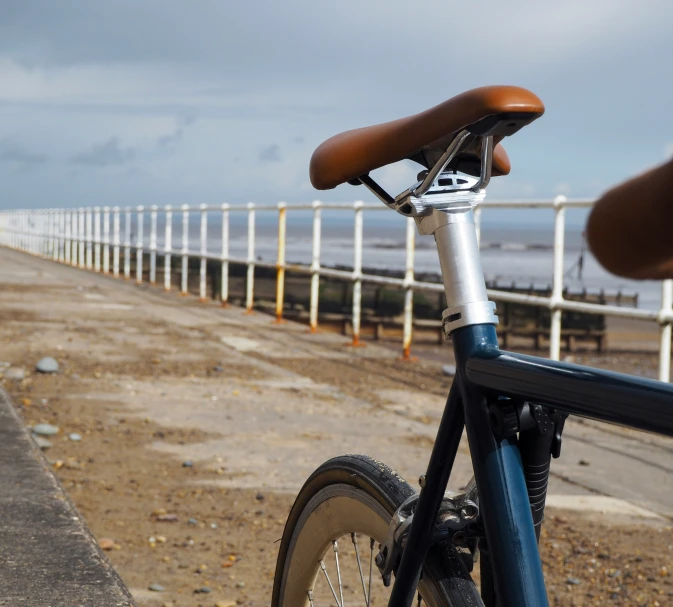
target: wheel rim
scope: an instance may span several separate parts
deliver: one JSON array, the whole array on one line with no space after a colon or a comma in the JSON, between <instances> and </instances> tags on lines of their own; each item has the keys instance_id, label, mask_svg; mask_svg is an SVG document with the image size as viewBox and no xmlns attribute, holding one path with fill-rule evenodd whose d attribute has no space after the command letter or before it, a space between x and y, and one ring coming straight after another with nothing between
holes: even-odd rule
<instances>
[{"instance_id":1,"label":"wheel rim","mask_svg":"<svg viewBox=\"0 0 673 607\"><path fill-rule=\"evenodd\" d=\"M297 523L288 553L289 563L284 572L281 606L323 607L329 605L356 607L374 607L387 605L390 588L384 588L380 574L373 560L386 537L390 515L376 499L356 488L349 485L333 485L317 493L310 501ZM419 589L428 602L418 604L441 605L432 600L433 590L421 582Z\"/></svg>"}]
</instances>

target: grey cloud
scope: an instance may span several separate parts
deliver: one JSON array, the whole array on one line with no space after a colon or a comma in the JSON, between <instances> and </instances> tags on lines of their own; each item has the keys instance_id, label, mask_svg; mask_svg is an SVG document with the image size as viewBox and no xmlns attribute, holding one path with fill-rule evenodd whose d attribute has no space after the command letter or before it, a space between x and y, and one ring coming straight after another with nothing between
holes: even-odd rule
<instances>
[{"instance_id":1,"label":"grey cloud","mask_svg":"<svg viewBox=\"0 0 673 607\"><path fill-rule=\"evenodd\" d=\"M117 138L112 138L102 143L96 144L90 148L79 153L72 157L72 162L75 164L95 166L117 166L125 164L131 161L135 155L135 150L132 148L123 148Z\"/></svg>"},{"instance_id":2,"label":"grey cloud","mask_svg":"<svg viewBox=\"0 0 673 607\"><path fill-rule=\"evenodd\" d=\"M573 49L607 40L607 47L624 36L650 39L667 32L672 13L670 0L646 0L648 10L638 10L643 0L596 0L590 3L573 3L567 10L554 3L543 9L537 0L487 1L464 6L463 22L480 21L479 53L465 51L473 46L473 30L455 27L455 16L440 0L419 5L398 0L379 0L361 4L357 21L342 3L324 3L300 0L264 4L264 19L249 3L208 0L187 5L181 0L117 0L113 2L84 2L76 0L3 0L0 6L0 54L8 54L27 65L120 64L180 64L193 73L215 73L217 82L269 80L318 83L342 81L351 83L353 92L375 72L394 78L397 92L412 74L412 83L425 89L440 80L444 88L461 71L472 72L495 63L501 74L512 60L522 63L519 73L528 74L534 58L542 66L547 52L561 58ZM408 37L409 23L424 19L423 44L414 49L400 42ZM565 23L583 27L572 37L566 36ZM441 68L455 64L449 74ZM511 20L512 13L526 18Z\"/></svg>"},{"instance_id":3,"label":"grey cloud","mask_svg":"<svg viewBox=\"0 0 673 607\"><path fill-rule=\"evenodd\" d=\"M157 142L160 147L167 147L181 140L187 127L194 123L196 119L191 116L183 116L179 118L178 117L176 130L171 134L160 137Z\"/></svg>"},{"instance_id":4,"label":"grey cloud","mask_svg":"<svg viewBox=\"0 0 673 607\"><path fill-rule=\"evenodd\" d=\"M280 147L276 144L272 144L264 148L263 148L259 155L259 160L262 162L280 162L282 159L280 152Z\"/></svg>"},{"instance_id":5,"label":"grey cloud","mask_svg":"<svg viewBox=\"0 0 673 607\"><path fill-rule=\"evenodd\" d=\"M302 136L296 136L293 138L293 142L299 144L300 144L305 142L305 138Z\"/></svg>"},{"instance_id":6,"label":"grey cloud","mask_svg":"<svg viewBox=\"0 0 673 607\"><path fill-rule=\"evenodd\" d=\"M47 161L47 156L43 154L31 152L12 142L0 142L0 163L4 163L14 165L20 168L31 168L43 164Z\"/></svg>"}]
</instances>

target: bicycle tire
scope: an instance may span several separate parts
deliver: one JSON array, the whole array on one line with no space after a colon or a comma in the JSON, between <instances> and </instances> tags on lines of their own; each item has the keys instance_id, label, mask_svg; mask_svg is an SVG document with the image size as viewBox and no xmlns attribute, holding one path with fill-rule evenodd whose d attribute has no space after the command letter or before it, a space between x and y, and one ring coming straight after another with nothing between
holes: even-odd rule
<instances>
[{"instance_id":1,"label":"bicycle tire","mask_svg":"<svg viewBox=\"0 0 673 607\"><path fill-rule=\"evenodd\" d=\"M320 466L308 479L297 496L285 526L277 561L271 607L310 607L309 590L313 591L320 569L319 563L335 536L341 537L351 532L367 534L378 543L384 542L391 514L415 491L409 484L385 464L363 455L343 455L329 460ZM425 603L431 607L473 607L484 606L480 596L456 549L452 544L446 542L432 546L423 568L423 577L418 588ZM383 585L376 566L373 566L377 585ZM366 585L362 579L363 593Z\"/></svg>"}]
</instances>

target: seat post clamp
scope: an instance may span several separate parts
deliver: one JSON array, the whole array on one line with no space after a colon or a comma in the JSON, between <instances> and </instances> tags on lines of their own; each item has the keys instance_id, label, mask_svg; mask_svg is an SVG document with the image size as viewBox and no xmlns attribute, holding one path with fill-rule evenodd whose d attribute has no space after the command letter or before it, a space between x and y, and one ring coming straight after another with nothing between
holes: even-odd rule
<instances>
[{"instance_id":1,"label":"seat post clamp","mask_svg":"<svg viewBox=\"0 0 673 607\"><path fill-rule=\"evenodd\" d=\"M446 340L452 332L459 328L470 325L485 324L489 324L498 325L499 320L495 312L495 303L491 301L482 301L478 302L472 302L448 308L443 311L442 320L442 327Z\"/></svg>"}]
</instances>

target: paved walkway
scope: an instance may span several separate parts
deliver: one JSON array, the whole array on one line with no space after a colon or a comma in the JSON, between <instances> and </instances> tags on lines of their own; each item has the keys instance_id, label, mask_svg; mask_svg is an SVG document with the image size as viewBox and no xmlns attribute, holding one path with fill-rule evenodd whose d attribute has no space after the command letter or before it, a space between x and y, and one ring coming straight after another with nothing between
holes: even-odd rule
<instances>
[{"instance_id":1,"label":"paved walkway","mask_svg":"<svg viewBox=\"0 0 673 607\"><path fill-rule=\"evenodd\" d=\"M331 333L308 334L304 326L288 322L279 326L264 314L245 315L240 308L222 308L171 293L80 270L0 248L0 316L7 345L3 358L10 361L20 347L21 327L41 327L39 343L31 345L37 355L65 353L106 367L126 370L122 380L102 391L94 382L86 386L86 397L122 403L133 413L166 426L191 427L218 432L220 437L189 448L189 458L221 461L237 475L222 482L228 485L295 492L311 470L330 456L346 452L366 452L391 465L412 482L423 472L449 385L437 362L400 363L392 350L372 344L356 350L348 347L346 338ZM670 440L580 420L567 423L562 458L553 463L550 504L611 511L610 517L622 514L673 517L673 444ZM222 367L216 388L204 385L187 370L212 365L213 359ZM132 370L145 368L156 357L180 370L173 376L153 377ZM452 482L456 487L471 477L467 445L462 444ZM155 448L184 456L188 448L159 442Z\"/></svg>"}]
</instances>

